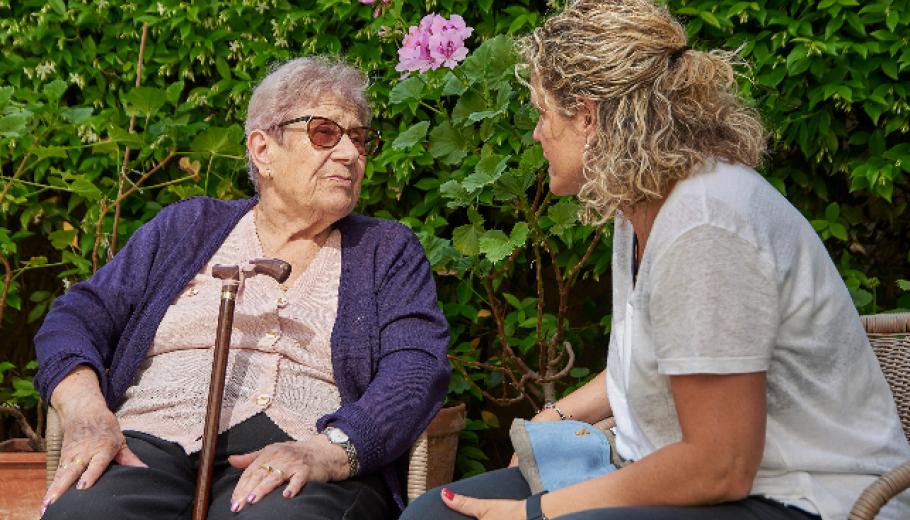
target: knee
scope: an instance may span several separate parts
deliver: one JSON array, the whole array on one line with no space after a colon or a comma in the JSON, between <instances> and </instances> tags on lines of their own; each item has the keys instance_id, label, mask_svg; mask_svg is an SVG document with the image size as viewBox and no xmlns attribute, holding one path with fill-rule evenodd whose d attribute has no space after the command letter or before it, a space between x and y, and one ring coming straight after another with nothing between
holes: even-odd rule
<instances>
[{"instance_id":1,"label":"knee","mask_svg":"<svg viewBox=\"0 0 910 520\"><path fill-rule=\"evenodd\" d=\"M399 520L418 520L431 518L435 519L444 518L445 513L455 513L443 503L440 493L441 488L435 488L425 493L409 503L407 507L401 515Z\"/></svg>"},{"instance_id":2,"label":"knee","mask_svg":"<svg viewBox=\"0 0 910 520\"><path fill-rule=\"evenodd\" d=\"M106 517L110 512L108 508L98 509L105 501L100 499L92 492L92 488L85 490L77 490L73 487L62 494L58 499L48 506L41 520L58 520L93 519Z\"/></svg>"}]
</instances>

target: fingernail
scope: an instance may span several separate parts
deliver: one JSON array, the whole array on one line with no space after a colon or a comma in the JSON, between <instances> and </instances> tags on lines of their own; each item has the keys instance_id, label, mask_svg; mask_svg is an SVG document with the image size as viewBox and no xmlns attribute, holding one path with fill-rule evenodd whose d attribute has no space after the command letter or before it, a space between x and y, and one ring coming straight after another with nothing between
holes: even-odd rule
<instances>
[{"instance_id":1,"label":"fingernail","mask_svg":"<svg viewBox=\"0 0 910 520\"><path fill-rule=\"evenodd\" d=\"M233 502L230 510L235 513L239 511L240 509L240 503L238 500L237 502Z\"/></svg>"},{"instance_id":2,"label":"fingernail","mask_svg":"<svg viewBox=\"0 0 910 520\"><path fill-rule=\"evenodd\" d=\"M255 494L251 494L247 497L246 501L249 503L254 503L252 502L256 499L256 495Z\"/></svg>"},{"instance_id":3,"label":"fingernail","mask_svg":"<svg viewBox=\"0 0 910 520\"><path fill-rule=\"evenodd\" d=\"M450 501L454 499L455 494L454 492L447 488L443 488L442 490L442 494L445 499Z\"/></svg>"},{"instance_id":4,"label":"fingernail","mask_svg":"<svg viewBox=\"0 0 910 520\"><path fill-rule=\"evenodd\" d=\"M285 498L290 498L292 493L291 494L291 490L287 489L285 489L282 494Z\"/></svg>"},{"instance_id":5,"label":"fingernail","mask_svg":"<svg viewBox=\"0 0 910 520\"><path fill-rule=\"evenodd\" d=\"M79 481L77 484L77 489L82 490L86 488L86 482L83 480L79 480Z\"/></svg>"}]
</instances>

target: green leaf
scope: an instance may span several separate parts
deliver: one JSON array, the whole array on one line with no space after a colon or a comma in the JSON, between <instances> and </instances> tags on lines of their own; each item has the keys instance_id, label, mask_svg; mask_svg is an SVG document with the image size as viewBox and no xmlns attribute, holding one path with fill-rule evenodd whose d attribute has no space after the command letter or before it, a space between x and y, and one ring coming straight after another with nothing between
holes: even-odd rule
<instances>
[{"instance_id":1,"label":"green leaf","mask_svg":"<svg viewBox=\"0 0 910 520\"><path fill-rule=\"evenodd\" d=\"M58 250L62 250L68 248L73 240L78 235L78 231L74 229L68 230L57 230L50 233L48 237L53 247Z\"/></svg>"},{"instance_id":2,"label":"green leaf","mask_svg":"<svg viewBox=\"0 0 910 520\"><path fill-rule=\"evenodd\" d=\"M549 208L546 215L553 220L554 224L549 231L554 234L561 234L566 230L572 228L577 221L580 207L577 202L570 198L563 198Z\"/></svg>"},{"instance_id":3,"label":"green leaf","mask_svg":"<svg viewBox=\"0 0 910 520\"><path fill-rule=\"evenodd\" d=\"M63 95L67 88L67 84L63 81L59 79L55 79L46 85L43 90L44 93L50 101L56 103Z\"/></svg>"},{"instance_id":4,"label":"green leaf","mask_svg":"<svg viewBox=\"0 0 910 520\"><path fill-rule=\"evenodd\" d=\"M67 158L68 156L66 149L60 146L52 146L46 147L40 146L35 149L35 154L39 160L52 157L55 158Z\"/></svg>"},{"instance_id":5,"label":"green leaf","mask_svg":"<svg viewBox=\"0 0 910 520\"><path fill-rule=\"evenodd\" d=\"M102 197L102 192L90 181L83 177L78 177L70 183L69 188L74 192L91 201L99 201Z\"/></svg>"},{"instance_id":6,"label":"green leaf","mask_svg":"<svg viewBox=\"0 0 910 520\"><path fill-rule=\"evenodd\" d=\"M167 101L167 94L163 89L151 87L136 87L121 97L127 115L134 116L150 116L157 112Z\"/></svg>"},{"instance_id":7,"label":"green leaf","mask_svg":"<svg viewBox=\"0 0 910 520\"><path fill-rule=\"evenodd\" d=\"M474 256L478 255L480 251L479 242L480 237L484 233L482 225L468 224L456 228L453 232L453 244L456 250L467 256Z\"/></svg>"},{"instance_id":8,"label":"green leaf","mask_svg":"<svg viewBox=\"0 0 910 520\"><path fill-rule=\"evenodd\" d=\"M443 162L447 164L455 164L461 161L467 154L467 141L463 135L451 125L449 121L445 121L434 128L430 133L428 150L434 158L443 158Z\"/></svg>"},{"instance_id":9,"label":"green leaf","mask_svg":"<svg viewBox=\"0 0 910 520\"><path fill-rule=\"evenodd\" d=\"M180 99L184 86L184 81L177 81L168 86L165 90L165 97L167 101L174 105L177 105Z\"/></svg>"},{"instance_id":10,"label":"green leaf","mask_svg":"<svg viewBox=\"0 0 910 520\"><path fill-rule=\"evenodd\" d=\"M242 144L243 140L244 132L238 125L235 124L228 127L210 127L196 136L191 145L191 150L195 152L200 152L212 154L222 154L239 155L243 154L244 148Z\"/></svg>"},{"instance_id":11,"label":"green leaf","mask_svg":"<svg viewBox=\"0 0 910 520\"><path fill-rule=\"evenodd\" d=\"M581 378L585 377L590 374L590 370L588 368L580 367L575 367L570 370L570 376L576 378Z\"/></svg>"},{"instance_id":12,"label":"green leaf","mask_svg":"<svg viewBox=\"0 0 910 520\"><path fill-rule=\"evenodd\" d=\"M9 102L14 92L14 88L10 86L6 86L4 87L0 87L0 108L5 107Z\"/></svg>"},{"instance_id":13,"label":"green leaf","mask_svg":"<svg viewBox=\"0 0 910 520\"><path fill-rule=\"evenodd\" d=\"M27 124L30 118L30 114L20 113L8 115L9 116L0 117L0 136L16 138L19 137L25 133L27 129Z\"/></svg>"},{"instance_id":14,"label":"green leaf","mask_svg":"<svg viewBox=\"0 0 910 520\"><path fill-rule=\"evenodd\" d=\"M830 222L835 222L838 220L840 212L838 204L832 202L826 207L825 214L825 218Z\"/></svg>"},{"instance_id":15,"label":"green leaf","mask_svg":"<svg viewBox=\"0 0 910 520\"><path fill-rule=\"evenodd\" d=\"M828 229L832 236L840 240L845 241L848 239L846 228L842 224L835 222L831 222Z\"/></svg>"},{"instance_id":16,"label":"green leaf","mask_svg":"<svg viewBox=\"0 0 910 520\"><path fill-rule=\"evenodd\" d=\"M389 100L390 104L395 105L406 103L412 101L420 100L425 90L425 82L418 76L412 76L397 84L389 93Z\"/></svg>"},{"instance_id":17,"label":"green leaf","mask_svg":"<svg viewBox=\"0 0 910 520\"><path fill-rule=\"evenodd\" d=\"M489 81L493 81L502 77L507 74L513 74L514 65L517 59L513 49L513 39L503 35L498 35L486 41L469 55L459 68L472 83L485 79Z\"/></svg>"},{"instance_id":18,"label":"green leaf","mask_svg":"<svg viewBox=\"0 0 910 520\"><path fill-rule=\"evenodd\" d=\"M215 66L217 71L219 75L222 79L228 79L228 80L232 78L230 68L226 61L220 56L215 59Z\"/></svg>"},{"instance_id":19,"label":"green leaf","mask_svg":"<svg viewBox=\"0 0 910 520\"><path fill-rule=\"evenodd\" d=\"M699 11L698 16L707 23L713 27L720 28L721 26L720 22L714 14L708 11Z\"/></svg>"},{"instance_id":20,"label":"green leaf","mask_svg":"<svg viewBox=\"0 0 910 520\"><path fill-rule=\"evenodd\" d=\"M450 180L441 185L439 189L442 196L451 200L446 204L451 208L467 206L473 202L473 196L458 181Z\"/></svg>"},{"instance_id":21,"label":"green leaf","mask_svg":"<svg viewBox=\"0 0 910 520\"><path fill-rule=\"evenodd\" d=\"M66 8L63 0L48 0L48 3L53 10L61 17L65 17L66 13Z\"/></svg>"},{"instance_id":22,"label":"green leaf","mask_svg":"<svg viewBox=\"0 0 910 520\"><path fill-rule=\"evenodd\" d=\"M470 90L460 97L452 111L451 118L452 122L463 126L470 123L469 116L476 112L481 112L486 109L486 105L484 99L474 91Z\"/></svg>"},{"instance_id":23,"label":"green leaf","mask_svg":"<svg viewBox=\"0 0 910 520\"><path fill-rule=\"evenodd\" d=\"M483 187L493 183L498 179L506 167L511 155L502 156L497 154L493 154L480 160L475 167L474 173L465 178L462 184L466 190L472 193Z\"/></svg>"},{"instance_id":24,"label":"green leaf","mask_svg":"<svg viewBox=\"0 0 910 520\"><path fill-rule=\"evenodd\" d=\"M94 110L90 107L69 107L61 112L61 117L65 120L73 124L80 124L86 122L91 116Z\"/></svg>"},{"instance_id":25,"label":"green leaf","mask_svg":"<svg viewBox=\"0 0 910 520\"><path fill-rule=\"evenodd\" d=\"M514 227L510 236L506 236L501 230L490 230L483 233L479 239L479 249L491 262L496 263L511 255L516 249L525 243L529 230L527 223L523 222L518 222Z\"/></svg>"},{"instance_id":26,"label":"green leaf","mask_svg":"<svg viewBox=\"0 0 910 520\"><path fill-rule=\"evenodd\" d=\"M399 134L392 144L393 149L404 150L410 148L419 142L423 141L425 137L430 124L430 121L422 121L413 125L409 128Z\"/></svg>"}]
</instances>

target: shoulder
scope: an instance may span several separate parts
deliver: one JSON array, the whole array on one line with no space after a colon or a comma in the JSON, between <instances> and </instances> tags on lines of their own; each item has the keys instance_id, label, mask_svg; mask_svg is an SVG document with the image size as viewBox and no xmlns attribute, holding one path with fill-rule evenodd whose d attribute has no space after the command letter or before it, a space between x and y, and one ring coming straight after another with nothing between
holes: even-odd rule
<instances>
[{"instance_id":1,"label":"shoulder","mask_svg":"<svg viewBox=\"0 0 910 520\"><path fill-rule=\"evenodd\" d=\"M396 221L366 216L358 214L351 214L338 222L337 226L341 233L343 239L349 247L377 249L393 249L406 247L410 244L419 243L413 231L406 226Z\"/></svg>"},{"instance_id":2,"label":"shoulder","mask_svg":"<svg viewBox=\"0 0 910 520\"><path fill-rule=\"evenodd\" d=\"M222 216L226 218L238 214L246 212L256 203L256 198L232 200L225 200L208 197L198 196L181 200L170 204L162 209L156 218L173 219L199 217L217 217Z\"/></svg>"},{"instance_id":3,"label":"shoulder","mask_svg":"<svg viewBox=\"0 0 910 520\"><path fill-rule=\"evenodd\" d=\"M164 232L176 232L181 235L185 232L192 231L192 227L203 229L211 229L225 223L235 222L257 202L256 198L232 200L225 200L208 197L197 196L181 200L170 204L161 209L158 213L148 224Z\"/></svg>"}]
</instances>

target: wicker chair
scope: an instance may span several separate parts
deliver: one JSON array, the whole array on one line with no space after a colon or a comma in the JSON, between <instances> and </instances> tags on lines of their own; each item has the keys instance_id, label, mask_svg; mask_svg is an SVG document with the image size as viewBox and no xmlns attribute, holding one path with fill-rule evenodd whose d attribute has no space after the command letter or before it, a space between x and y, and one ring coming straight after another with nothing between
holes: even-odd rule
<instances>
[{"instance_id":1,"label":"wicker chair","mask_svg":"<svg viewBox=\"0 0 910 520\"><path fill-rule=\"evenodd\" d=\"M419 437L410 450L406 493L408 502L423 494L428 489L450 482L453 476L454 462L459 433L464 428L464 403L455 407L443 409ZM48 487L52 482L59 464L63 433L59 416L53 408L49 408L47 416L46 443L47 454L46 461L46 481Z\"/></svg>"},{"instance_id":2,"label":"wicker chair","mask_svg":"<svg viewBox=\"0 0 910 520\"><path fill-rule=\"evenodd\" d=\"M905 435L910 441L910 313L867 315L862 317L869 338L894 397ZM849 516L849 520L871 520L890 499L910 487L910 460L883 475L866 489L855 503Z\"/></svg>"},{"instance_id":3,"label":"wicker chair","mask_svg":"<svg viewBox=\"0 0 910 520\"><path fill-rule=\"evenodd\" d=\"M862 316L862 320L881 367L892 390L905 434L910 441L910 313ZM871 520L889 500L910 486L910 460L895 469L883 475L865 490L855 503L849 517L850 520ZM407 492L409 500L421 495L429 488L445 483L445 479L438 482L433 482L434 464L438 457L429 455L434 443L425 430L411 448ZM57 414L50 408L47 420L47 477L48 485L52 481L58 465L62 440L62 429ZM457 432L453 438L445 442L457 442ZM428 431L434 430L432 424Z\"/></svg>"}]
</instances>

